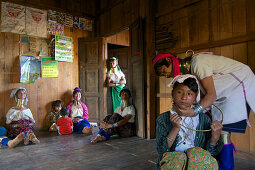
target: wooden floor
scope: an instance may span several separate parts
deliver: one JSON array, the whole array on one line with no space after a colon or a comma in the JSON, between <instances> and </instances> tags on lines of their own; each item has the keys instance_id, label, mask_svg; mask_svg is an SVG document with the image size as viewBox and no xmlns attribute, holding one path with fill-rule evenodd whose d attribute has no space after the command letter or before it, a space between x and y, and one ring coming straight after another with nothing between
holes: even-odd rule
<instances>
[{"instance_id":1,"label":"wooden floor","mask_svg":"<svg viewBox=\"0 0 255 170\"><path fill-rule=\"evenodd\" d=\"M23 146L23 144L17 147L12 149L4 147L0 149L0 169L41 169L45 170L58 169L74 169L97 170L127 170L153 170L157 159L157 155L155 143L155 140L148 140L137 137L114 139L102 143L94 144L90 144L90 138L96 135L96 131L94 129L94 135L87 136L74 134L65 136L59 136L53 133L41 132L38 135L41 143L37 145L33 145ZM236 170L246 169L244 170L255 169L255 162L238 158L235 158Z\"/></svg>"},{"instance_id":2,"label":"wooden floor","mask_svg":"<svg viewBox=\"0 0 255 170\"><path fill-rule=\"evenodd\" d=\"M96 170L135 169L140 170L144 169L145 170L154 169L157 158L157 154L155 144L155 140L148 140L137 137L124 138L120 139L113 139L102 143L90 144L90 140L95 134L90 136L73 134L60 136L46 132L39 134L41 143L37 145L33 145L23 146L23 144L15 148L4 148L0 149L0 169L55 169L75 169Z\"/></svg>"}]
</instances>

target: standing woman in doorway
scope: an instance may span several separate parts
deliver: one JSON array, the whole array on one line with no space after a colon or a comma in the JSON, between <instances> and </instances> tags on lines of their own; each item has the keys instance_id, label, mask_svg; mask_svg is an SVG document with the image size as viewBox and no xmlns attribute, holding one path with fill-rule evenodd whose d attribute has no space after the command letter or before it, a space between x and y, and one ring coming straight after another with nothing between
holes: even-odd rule
<instances>
[{"instance_id":1,"label":"standing woman in doorway","mask_svg":"<svg viewBox=\"0 0 255 170\"><path fill-rule=\"evenodd\" d=\"M190 116L195 116L204 111L204 109L214 104L223 111L223 131L221 137L225 145L224 146L220 154L219 163L219 168L233 170L234 168L233 146L230 140L230 132L245 133L246 127L248 120L249 106L255 112L255 77L249 66L239 62L223 56L208 54L203 54L199 53L183 60L178 60L174 55L168 54L158 54L153 60L154 69L157 75L168 77L166 78L174 77L180 74L184 74L189 72L194 75L199 79L204 90L204 95L199 103L194 108L180 109L179 110L183 115ZM221 119L221 115L219 110L213 106L212 107L213 121ZM191 114L187 113L191 112Z\"/></svg>"},{"instance_id":2,"label":"standing woman in doorway","mask_svg":"<svg viewBox=\"0 0 255 170\"><path fill-rule=\"evenodd\" d=\"M120 92L125 85L126 83L125 75L124 74L121 70L118 64L118 62L117 58L113 57L110 57L107 62L108 66L108 70L106 78L106 82L107 86L111 88L111 93L113 109L114 112L116 108L120 106L121 102L121 100L120 95L119 97Z\"/></svg>"}]
</instances>

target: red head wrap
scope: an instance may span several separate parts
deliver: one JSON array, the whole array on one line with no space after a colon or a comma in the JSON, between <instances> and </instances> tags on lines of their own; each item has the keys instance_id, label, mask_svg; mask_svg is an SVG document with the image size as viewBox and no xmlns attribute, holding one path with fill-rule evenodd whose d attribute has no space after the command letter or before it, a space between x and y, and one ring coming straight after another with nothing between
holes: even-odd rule
<instances>
[{"instance_id":1,"label":"red head wrap","mask_svg":"<svg viewBox=\"0 0 255 170\"><path fill-rule=\"evenodd\" d=\"M171 58L172 60L172 67L173 77L178 76L176 75L181 75L180 71L179 62L179 61L174 55L170 54L158 54L153 60L153 66L155 66L155 65L160 59L167 58Z\"/></svg>"}]
</instances>

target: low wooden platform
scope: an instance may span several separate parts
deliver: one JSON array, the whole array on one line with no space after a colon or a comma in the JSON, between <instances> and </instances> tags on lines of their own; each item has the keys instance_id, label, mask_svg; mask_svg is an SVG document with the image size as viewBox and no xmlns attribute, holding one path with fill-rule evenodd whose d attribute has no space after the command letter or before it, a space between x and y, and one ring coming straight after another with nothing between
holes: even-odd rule
<instances>
[{"instance_id":1,"label":"low wooden platform","mask_svg":"<svg viewBox=\"0 0 255 170\"><path fill-rule=\"evenodd\" d=\"M25 146L22 144L15 148L11 148L4 147L0 149L0 169L22 169L40 169L47 170L66 169L103 170L153 170L157 159L157 156L155 140L148 140L137 137L123 138L117 138L97 144L90 144L90 139L96 135L96 131L94 129L94 135L89 136L73 134L64 136L60 136L55 133L43 132L37 133L41 142L39 145L31 145ZM235 164L236 170L249 169L255 169L255 162L250 159L249 160L236 157L235 160L236 166Z\"/></svg>"}]
</instances>

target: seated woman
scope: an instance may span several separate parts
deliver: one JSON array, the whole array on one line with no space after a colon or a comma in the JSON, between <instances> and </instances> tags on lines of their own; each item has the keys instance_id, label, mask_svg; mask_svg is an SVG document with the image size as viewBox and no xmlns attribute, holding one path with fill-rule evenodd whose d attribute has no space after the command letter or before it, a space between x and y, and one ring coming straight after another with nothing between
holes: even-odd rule
<instances>
[{"instance_id":1,"label":"seated woman","mask_svg":"<svg viewBox=\"0 0 255 170\"><path fill-rule=\"evenodd\" d=\"M107 115L103 121L104 122L100 122L100 128L98 134L95 138L92 138L91 143L96 143L102 141L108 140L111 136L115 134L119 134L120 137L127 137L134 136L135 134L135 109L133 105L132 106L130 100L131 94L130 90L126 87L124 87L120 92L120 96L122 101L122 105L118 107L112 115Z\"/></svg>"},{"instance_id":2,"label":"seated woman","mask_svg":"<svg viewBox=\"0 0 255 170\"><path fill-rule=\"evenodd\" d=\"M31 112L30 109L25 107L24 105L26 105L28 101L27 94L27 92L25 88L20 87L15 89L11 92L10 98L16 97L15 98L16 103L17 101L17 105L13 107L7 112L6 116L6 120L7 136L11 139L13 139L21 133L24 132L24 133L26 137L24 141L25 146L26 145L31 141L36 144L40 142L36 137L34 133L33 132L33 126L35 122L35 121Z\"/></svg>"},{"instance_id":3,"label":"seated woman","mask_svg":"<svg viewBox=\"0 0 255 170\"><path fill-rule=\"evenodd\" d=\"M219 139L223 127L221 123L217 121L211 123L210 117L203 113L193 117L184 117L178 109L183 109L194 106L192 105L200 100L199 84L195 76L188 74L185 75L180 75L175 77L172 82L173 86L172 94L173 104L173 108L169 111L162 114L157 118L156 139L157 150L159 155L157 166L157 168L166 169L183 169L193 167L192 169L206 169L206 167L210 169L217 169L218 165L216 160L212 156L218 155L223 147L223 143ZM211 131L203 131L210 129L211 127Z\"/></svg>"},{"instance_id":4,"label":"seated woman","mask_svg":"<svg viewBox=\"0 0 255 170\"><path fill-rule=\"evenodd\" d=\"M80 88L76 87L73 92L73 98L74 100L68 104L67 108L69 111L69 118L70 116L73 122L73 132L75 132L78 134L92 134L92 126L90 126L90 124L88 120L89 116L88 112L87 107L82 101L81 103L81 98L82 92Z\"/></svg>"}]
</instances>

